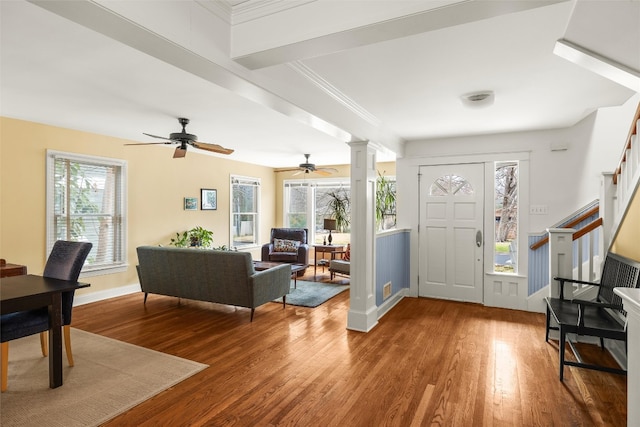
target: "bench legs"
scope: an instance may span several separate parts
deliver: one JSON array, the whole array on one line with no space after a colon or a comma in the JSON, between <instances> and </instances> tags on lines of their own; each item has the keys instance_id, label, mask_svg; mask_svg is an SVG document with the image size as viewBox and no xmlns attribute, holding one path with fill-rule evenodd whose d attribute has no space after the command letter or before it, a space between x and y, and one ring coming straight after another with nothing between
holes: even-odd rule
<instances>
[{"instance_id":1,"label":"bench legs","mask_svg":"<svg viewBox=\"0 0 640 427\"><path fill-rule=\"evenodd\" d=\"M565 351L566 333L564 330L564 328L560 327L559 350L559 362L560 360L559 377L560 381L563 381L564 368L565 362Z\"/></svg>"},{"instance_id":2,"label":"bench legs","mask_svg":"<svg viewBox=\"0 0 640 427\"><path fill-rule=\"evenodd\" d=\"M546 312L546 325L545 342L548 342L549 336L550 318L550 311L548 306L547 305Z\"/></svg>"}]
</instances>

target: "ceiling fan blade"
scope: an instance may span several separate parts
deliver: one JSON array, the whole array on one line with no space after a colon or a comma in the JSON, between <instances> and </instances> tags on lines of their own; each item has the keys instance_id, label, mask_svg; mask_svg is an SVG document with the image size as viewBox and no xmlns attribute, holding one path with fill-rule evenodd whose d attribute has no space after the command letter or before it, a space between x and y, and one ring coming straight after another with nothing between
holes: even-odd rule
<instances>
[{"instance_id":1,"label":"ceiling fan blade","mask_svg":"<svg viewBox=\"0 0 640 427\"><path fill-rule=\"evenodd\" d=\"M322 167L320 168L316 168L315 171L321 171L331 173L336 173L339 171L335 168Z\"/></svg>"},{"instance_id":2,"label":"ceiling fan blade","mask_svg":"<svg viewBox=\"0 0 640 427\"><path fill-rule=\"evenodd\" d=\"M223 147L217 144L204 143L200 142L193 142L192 145L197 148L217 153L228 155L234 152L234 150Z\"/></svg>"},{"instance_id":3,"label":"ceiling fan blade","mask_svg":"<svg viewBox=\"0 0 640 427\"><path fill-rule=\"evenodd\" d=\"M143 132L144 135L155 138L173 142L174 141L169 138L164 137L150 134L146 133Z\"/></svg>"},{"instance_id":4,"label":"ceiling fan blade","mask_svg":"<svg viewBox=\"0 0 640 427\"><path fill-rule=\"evenodd\" d=\"M123 145L133 145L157 145L172 144L172 142L154 142L150 143L128 143Z\"/></svg>"},{"instance_id":5,"label":"ceiling fan blade","mask_svg":"<svg viewBox=\"0 0 640 427\"><path fill-rule=\"evenodd\" d=\"M187 150L181 147L177 147L175 151L174 152L173 158L182 158L186 156Z\"/></svg>"},{"instance_id":6,"label":"ceiling fan blade","mask_svg":"<svg viewBox=\"0 0 640 427\"><path fill-rule=\"evenodd\" d=\"M305 172L304 170L297 170L297 172L293 173L292 176L296 176L301 174ZM295 170L294 168L293 170Z\"/></svg>"},{"instance_id":7,"label":"ceiling fan blade","mask_svg":"<svg viewBox=\"0 0 640 427\"><path fill-rule=\"evenodd\" d=\"M277 169L276 172L286 172L299 171L303 171L304 169L297 167L295 168L281 169Z\"/></svg>"},{"instance_id":8,"label":"ceiling fan blade","mask_svg":"<svg viewBox=\"0 0 640 427\"><path fill-rule=\"evenodd\" d=\"M319 169L315 169L317 170L313 171L319 174L324 176L328 176L331 175L331 172L329 172Z\"/></svg>"}]
</instances>

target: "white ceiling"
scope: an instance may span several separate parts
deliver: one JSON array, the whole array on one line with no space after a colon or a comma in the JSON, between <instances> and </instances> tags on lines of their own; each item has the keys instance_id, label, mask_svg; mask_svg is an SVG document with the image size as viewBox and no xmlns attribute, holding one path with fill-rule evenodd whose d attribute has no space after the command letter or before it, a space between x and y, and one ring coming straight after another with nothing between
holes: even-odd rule
<instances>
[{"instance_id":1,"label":"white ceiling","mask_svg":"<svg viewBox=\"0 0 640 427\"><path fill-rule=\"evenodd\" d=\"M293 167L304 160L303 153L311 153L311 161L319 165L349 163L349 148L345 141L368 139L381 149L379 160L393 159L395 150L401 156L403 141L425 140L444 137L566 127L574 124L599 107L623 104L634 92L553 54L555 42L563 37L572 14L573 2L546 2L547 6L465 17L466 22L441 23L442 9L434 3L405 0L404 7L414 9L405 19L432 15L432 22L422 30L406 35L391 32L389 27L361 26L374 32L352 43L359 33L333 30L332 39L315 36L310 39L315 44L291 43L232 60L233 11L253 6L251 18L245 17L236 28L252 34L248 26L304 14L304 7L322 7L331 3L303 0L288 3L290 8L273 11L277 2L261 0L130 2L93 1L47 2L0 1L1 23L1 115L150 143L144 132L163 136L180 130L176 117L190 117L189 132L199 135L199 141L217 143L235 150L230 159L274 167ZM495 104L478 110L463 106L460 95L477 90L494 90ZM365 4L369 11L389 2L382 0ZM399 32L408 21L388 20ZM284 58L293 57L260 66L262 59ZM158 147L126 147L131 150L165 149ZM315 22L318 31L332 22ZM256 41L268 37L256 30ZM484 2L512 6L513 2ZM226 20L219 17L226 12L230 13ZM263 7L264 15L255 14Z\"/></svg>"}]
</instances>

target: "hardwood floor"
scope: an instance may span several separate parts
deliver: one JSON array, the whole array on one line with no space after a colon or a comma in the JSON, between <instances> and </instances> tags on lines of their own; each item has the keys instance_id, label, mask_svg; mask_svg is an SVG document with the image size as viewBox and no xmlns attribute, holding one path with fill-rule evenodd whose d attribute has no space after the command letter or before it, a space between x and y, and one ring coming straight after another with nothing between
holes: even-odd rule
<instances>
[{"instance_id":1,"label":"hardwood floor","mask_svg":"<svg viewBox=\"0 0 640 427\"><path fill-rule=\"evenodd\" d=\"M562 384L558 379L558 344L544 342L544 315L441 300L405 298L368 334L346 330L349 292L345 292L314 309L269 303L256 309L254 321L249 323L249 309L150 295L145 307L141 293L74 308L73 327L207 364L209 368L119 416L105 425L166 425L249 426L266 425L313 426L626 426L626 377L568 367ZM607 354L589 345L584 358L610 359Z\"/></svg>"}]
</instances>

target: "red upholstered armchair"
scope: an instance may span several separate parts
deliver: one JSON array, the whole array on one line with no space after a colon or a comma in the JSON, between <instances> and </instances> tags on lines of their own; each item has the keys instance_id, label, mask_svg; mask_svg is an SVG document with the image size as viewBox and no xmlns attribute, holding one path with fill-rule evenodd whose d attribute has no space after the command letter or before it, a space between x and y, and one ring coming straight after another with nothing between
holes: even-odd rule
<instances>
[{"instance_id":1,"label":"red upholstered armchair","mask_svg":"<svg viewBox=\"0 0 640 427\"><path fill-rule=\"evenodd\" d=\"M261 257L262 261L294 263L308 265L309 252L308 237L308 229L302 228L272 228L270 242L262 246Z\"/></svg>"}]
</instances>

